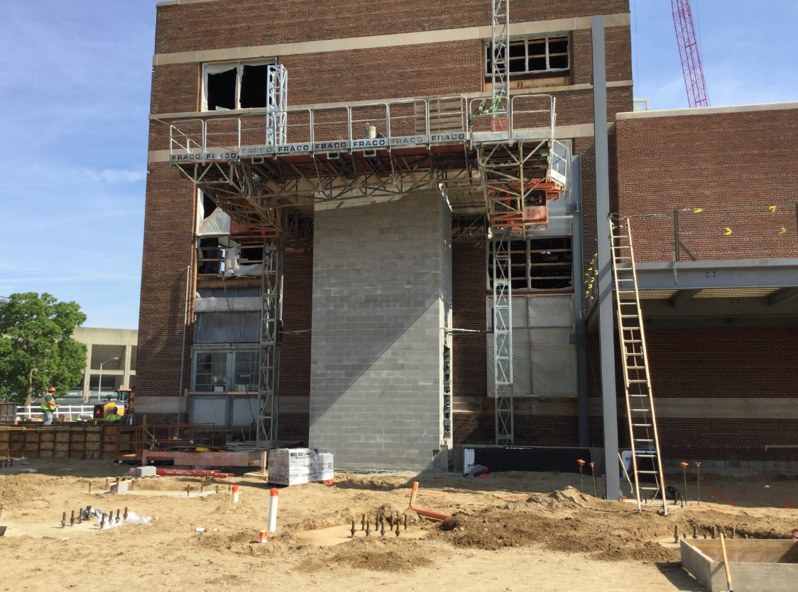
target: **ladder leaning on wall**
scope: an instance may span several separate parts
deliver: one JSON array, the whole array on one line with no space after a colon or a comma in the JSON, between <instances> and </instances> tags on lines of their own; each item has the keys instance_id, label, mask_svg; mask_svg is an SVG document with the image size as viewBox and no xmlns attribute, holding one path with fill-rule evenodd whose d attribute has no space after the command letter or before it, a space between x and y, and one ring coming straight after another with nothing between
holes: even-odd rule
<instances>
[{"instance_id":1,"label":"ladder leaning on wall","mask_svg":"<svg viewBox=\"0 0 798 592\"><path fill-rule=\"evenodd\" d=\"M623 372L626 407L629 427L636 500L640 511L644 500L650 497L653 503L659 493L664 513L667 516L667 504L654 405L646 346L645 334L639 294L630 222L628 218L615 217L610 220L611 249L616 296L616 311ZM649 496L640 492L652 492Z\"/></svg>"}]
</instances>

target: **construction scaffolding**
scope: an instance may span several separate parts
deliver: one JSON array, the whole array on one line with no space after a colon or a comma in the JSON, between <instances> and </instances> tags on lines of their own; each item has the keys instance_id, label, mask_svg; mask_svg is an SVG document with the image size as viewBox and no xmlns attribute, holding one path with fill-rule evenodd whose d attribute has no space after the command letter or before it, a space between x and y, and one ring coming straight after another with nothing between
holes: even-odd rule
<instances>
[{"instance_id":1,"label":"construction scaffolding","mask_svg":"<svg viewBox=\"0 0 798 592\"><path fill-rule=\"evenodd\" d=\"M507 253L506 268L499 264L494 282L494 325L496 344L496 442L502 444L513 444L511 282L508 241L548 228L548 203L565 190L570 158L568 146L555 140L555 99L549 95L508 95L506 72L497 74L506 91L497 95L507 121L496 132L495 113L476 100L458 96L403 100L316 109L286 109L283 104L267 109L267 113L175 121L170 126L170 163L230 217L231 238L251 247L263 246L262 296L258 396L258 443L265 445L276 441L279 410L280 324L282 305L282 254L285 246L312 246L313 211L316 203L365 197L398 195L426 189L482 195L482 206L476 201L469 214L487 222L497 260ZM275 92L274 102L282 101L285 93Z\"/></svg>"}]
</instances>

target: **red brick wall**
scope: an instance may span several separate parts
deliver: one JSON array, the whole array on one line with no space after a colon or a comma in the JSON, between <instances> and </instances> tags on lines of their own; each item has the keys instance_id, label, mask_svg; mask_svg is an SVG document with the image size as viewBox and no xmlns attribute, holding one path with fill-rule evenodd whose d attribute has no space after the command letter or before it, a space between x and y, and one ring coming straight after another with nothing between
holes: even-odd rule
<instances>
[{"instance_id":1,"label":"red brick wall","mask_svg":"<svg viewBox=\"0 0 798 592\"><path fill-rule=\"evenodd\" d=\"M486 281L487 269L485 243L472 243L454 242L452 250L452 306L453 328L480 331L480 333L456 334L453 338L453 396L487 396L487 364L486 327Z\"/></svg>"},{"instance_id":2,"label":"red brick wall","mask_svg":"<svg viewBox=\"0 0 798 592\"><path fill-rule=\"evenodd\" d=\"M194 225L196 200L194 187L184 180L167 164L150 164L147 182L139 329L136 391L139 396L176 396L180 394L180 373L186 287L186 269L188 265L194 266ZM189 325L186 337L186 360L183 387L188 389L190 370L189 356L193 339L193 285L189 294Z\"/></svg>"},{"instance_id":3,"label":"red brick wall","mask_svg":"<svg viewBox=\"0 0 798 592\"><path fill-rule=\"evenodd\" d=\"M486 0L437 0L433 2L421 2L417 0L395 0L391 2L376 3L371 0L292 0L288 2L273 0L222 0L213 2L158 8L156 54L201 50L253 46L450 29L491 25L491 3ZM553 2L549 0L527 0L511 4L511 22L525 22L604 14L629 13L629 0L570 0L566 2Z\"/></svg>"},{"instance_id":4,"label":"red brick wall","mask_svg":"<svg viewBox=\"0 0 798 592\"><path fill-rule=\"evenodd\" d=\"M313 252L309 250L285 250L284 261L283 335L281 346L280 396L310 396L311 332L292 334L293 331L304 331L311 329ZM307 440L307 430L302 438Z\"/></svg>"},{"instance_id":5,"label":"red brick wall","mask_svg":"<svg viewBox=\"0 0 798 592\"><path fill-rule=\"evenodd\" d=\"M798 398L798 392L794 385L794 362L798 333L797 329L719 329L715 330L647 330L647 345L655 400L667 398ZM798 433L798 419L694 418L673 418L658 416L660 444L665 459L725 459L732 453L743 459L774 460L798 459L798 451L789 449L765 452L764 446L770 444L794 444ZM588 389L590 397L600 397L600 359L598 345L598 334L588 334ZM591 446L603 446L603 425L601 417L590 417ZM619 408L625 405L620 358L616 356L616 386ZM619 440L622 446L629 447L628 428L625 417L619 413Z\"/></svg>"},{"instance_id":6,"label":"red brick wall","mask_svg":"<svg viewBox=\"0 0 798 592\"><path fill-rule=\"evenodd\" d=\"M798 109L619 120L616 125L618 147L619 211L626 215L652 215L632 222L633 236L642 237L634 242L637 261L672 261L674 249L673 209L690 210L679 215L681 241L698 260L798 257L798 229L796 225L796 204L798 200L798 153L794 148L798 142Z\"/></svg>"}]
</instances>

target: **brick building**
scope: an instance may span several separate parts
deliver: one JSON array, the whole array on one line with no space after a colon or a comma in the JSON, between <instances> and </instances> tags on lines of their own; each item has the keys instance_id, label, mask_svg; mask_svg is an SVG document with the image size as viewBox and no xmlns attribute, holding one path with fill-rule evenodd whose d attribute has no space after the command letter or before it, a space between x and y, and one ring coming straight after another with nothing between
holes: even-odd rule
<instances>
[{"instance_id":1,"label":"brick building","mask_svg":"<svg viewBox=\"0 0 798 592\"><path fill-rule=\"evenodd\" d=\"M496 442L490 237L478 167L474 137L496 132L477 110L491 94L491 1L373 3L364 1L176 0L159 2L153 75L136 406L150 421L209 420L254 441L265 382L274 381L278 438L331 450L339 467L427 468L446 447ZM795 149L797 104L633 113L629 0L527 1L510 3L510 92L517 114L510 127L519 132L511 150L536 146L549 121L535 94L556 99L556 138L570 167L568 185L549 206L547 226L511 240L514 444L603 447L606 419L602 419L597 310L583 288L591 286L596 240L607 221L597 220L592 16L603 15L610 211L631 217L664 460L787 460L790 448L765 453L765 445L793 444L798 433L798 404L789 362L796 352L798 304ZM278 155L261 147L263 129L275 129L266 77L289 73L283 142L295 152ZM273 239L279 229L281 296L266 306L263 294L273 290L262 243ZM620 359L616 360L621 446L627 433ZM382 149L398 138L424 138L424 149ZM274 337L273 362L263 375L264 335ZM278 302L281 322L261 324L264 307ZM356 147L360 137L375 138L375 149ZM318 142L344 142L340 153Z\"/></svg>"}]
</instances>

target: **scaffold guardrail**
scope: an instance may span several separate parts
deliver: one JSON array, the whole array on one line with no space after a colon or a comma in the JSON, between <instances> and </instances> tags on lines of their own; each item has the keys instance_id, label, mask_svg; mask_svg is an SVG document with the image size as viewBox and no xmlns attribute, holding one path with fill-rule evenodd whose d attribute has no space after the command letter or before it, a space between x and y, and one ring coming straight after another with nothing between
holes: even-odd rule
<instances>
[{"instance_id":1,"label":"scaffold guardrail","mask_svg":"<svg viewBox=\"0 0 798 592\"><path fill-rule=\"evenodd\" d=\"M495 114L480 109L484 99L470 99L460 96L395 100L347 106L287 109L282 118L271 117L270 122L284 121L284 130L267 129L267 113L251 113L230 117L213 116L180 120L170 123L170 161L175 163L223 161L302 154L386 150L408 147L429 147L433 145L530 141L555 142L555 99L551 95L513 95L507 117L497 127ZM565 181L565 163L554 160L552 170ZM287 137L285 144L269 145L268 137Z\"/></svg>"}]
</instances>

